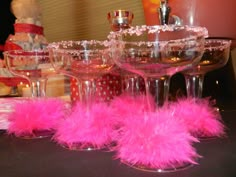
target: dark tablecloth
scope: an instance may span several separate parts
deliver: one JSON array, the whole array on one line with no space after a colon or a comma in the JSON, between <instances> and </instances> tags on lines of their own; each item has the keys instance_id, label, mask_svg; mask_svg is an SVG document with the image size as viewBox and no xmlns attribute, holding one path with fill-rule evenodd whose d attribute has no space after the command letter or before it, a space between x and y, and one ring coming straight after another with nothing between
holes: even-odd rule
<instances>
[{"instance_id":1,"label":"dark tablecloth","mask_svg":"<svg viewBox=\"0 0 236 177\"><path fill-rule=\"evenodd\" d=\"M236 110L231 111L223 111L222 114L224 121L228 128L226 138L207 140L209 141L203 141L194 145L196 147L197 151L203 157L198 160L198 164L182 171L167 173L156 173L140 171L132 168L123 164L118 160L114 158L114 152L88 151L70 151L62 147L49 139L42 139L26 140L13 137L1 132L0 139L0 177L155 177L161 176L162 177L236 177Z\"/></svg>"}]
</instances>

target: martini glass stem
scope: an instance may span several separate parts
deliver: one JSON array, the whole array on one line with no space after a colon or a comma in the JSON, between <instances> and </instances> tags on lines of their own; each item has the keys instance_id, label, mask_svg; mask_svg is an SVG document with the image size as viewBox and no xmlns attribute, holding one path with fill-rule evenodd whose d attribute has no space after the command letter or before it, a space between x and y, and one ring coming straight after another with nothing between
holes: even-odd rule
<instances>
[{"instance_id":1,"label":"martini glass stem","mask_svg":"<svg viewBox=\"0 0 236 177\"><path fill-rule=\"evenodd\" d=\"M187 93L188 98L189 97L196 98L200 98L202 97L203 87L204 78L204 74L200 74L188 75L186 73L185 77Z\"/></svg>"},{"instance_id":2,"label":"martini glass stem","mask_svg":"<svg viewBox=\"0 0 236 177\"><path fill-rule=\"evenodd\" d=\"M96 83L94 79L90 79L86 80L81 79L79 80L78 81L78 86L80 102L81 102L87 106L88 109L92 103L95 99L96 88L96 84L94 83Z\"/></svg>"},{"instance_id":3,"label":"martini glass stem","mask_svg":"<svg viewBox=\"0 0 236 177\"><path fill-rule=\"evenodd\" d=\"M122 81L122 88L123 88L122 92L128 93L132 95L133 96L139 95L143 92L142 83L143 85L142 78L142 77L136 74L126 72L128 73L126 74L124 74Z\"/></svg>"},{"instance_id":4,"label":"martini glass stem","mask_svg":"<svg viewBox=\"0 0 236 177\"><path fill-rule=\"evenodd\" d=\"M46 87L47 79L43 78L39 78L41 79L29 81L32 83L30 83L31 85L32 97L45 97L46 95Z\"/></svg>"},{"instance_id":5,"label":"martini glass stem","mask_svg":"<svg viewBox=\"0 0 236 177\"><path fill-rule=\"evenodd\" d=\"M149 77L145 78L145 84L147 99L148 105L150 110L152 110L154 109L151 103L151 98L153 98L155 103L156 103L156 107L161 107L168 102L169 85L170 81L170 77L168 76L165 76L156 78Z\"/></svg>"}]
</instances>

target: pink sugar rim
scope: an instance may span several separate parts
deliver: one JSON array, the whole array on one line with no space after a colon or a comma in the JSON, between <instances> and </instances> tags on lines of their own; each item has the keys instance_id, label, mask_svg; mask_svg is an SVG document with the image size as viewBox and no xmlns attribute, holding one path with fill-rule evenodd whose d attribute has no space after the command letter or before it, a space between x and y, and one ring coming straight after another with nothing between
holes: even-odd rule
<instances>
[{"instance_id":1,"label":"pink sugar rim","mask_svg":"<svg viewBox=\"0 0 236 177\"><path fill-rule=\"evenodd\" d=\"M144 31L148 31L148 34L158 33L168 31L174 31L177 29L186 29L187 31L191 31L195 33L196 33L196 35L192 35L188 37L180 39L174 40L170 40L167 42L179 42L187 40L195 39L199 37L203 37L204 38L208 37L208 31L205 27L195 26L190 26L186 25L182 26L170 25L159 25L151 26L144 25L140 26L134 26L130 28L118 31L119 32L110 32L109 36L108 34L108 39L112 41L116 40L118 36L119 37L121 37L123 35L128 35L132 36L135 35L140 36ZM165 43L168 41L159 41L159 43L163 42ZM149 42L152 43L154 42Z\"/></svg>"},{"instance_id":2,"label":"pink sugar rim","mask_svg":"<svg viewBox=\"0 0 236 177\"><path fill-rule=\"evenodd\" d=\"M221 39L206 39L205 41L205 45L206 45L208 44L211 46L207 46L207 47L205 46L205 51L206 50L211 50L209 51L216 50L224 50L230 47L230 46L232 42L231 40ZM211 44L213 43L218 45L216 46L212 46Z\"/></svg>"},{"instance_id":3,"label":"pink sugar rim","mask_svg":"<svg viewBox=\"0 0 236 177\"><path fill-rule=\"evenodd\" d=\"M46 49L40 49L26 50L20 49L22 50L12 50L6 51L3 53L12 57L16 56L21 57L25 57L27 56L32 57L30 56L44 57L48 55L48 49L44 48Z\"/></svg>"},{"instance_id":4,"label":"pink sugar rim","mask_svg":"<svg viewBox=\"0 0 236 177\"><path fill-rule=\"evenodd\" d=\"M60 49L61 45L63 48L64 49L69 49L70 46L71 48L74 44L77 45L83 46L85 47L87 45L96 45L96 44L106 47L110 46L109 45L109 41L107 40L102 41L100 40L81 40L77 41L71 40L69 40L67 41L53 42L48 44L47 48L50 49Z\"/></svg>"},{"instance_id":5,"label":"pink sugar rim","mask_svg":"<svg viewBox=\"0 0 236 177\"><path fill-rule=\"evenodd\" d=\"M76 41L70 40L68 41L64 41L49 43L49 45L47 47L48 50L53 53L65 54L76 55L80 55L81 52L88 51L95 51L103 53L104 52L109 51L110 47L109 49L110 44L109 41L105 40L104 41L96 40L86 40ZM104 49L95 48L91 49L88 47L86 46L89 45L93 46L98 45L104 47ZM83 47L82 49L70 48L72 47L75 45Z\"/></svg>"}]
</instances>

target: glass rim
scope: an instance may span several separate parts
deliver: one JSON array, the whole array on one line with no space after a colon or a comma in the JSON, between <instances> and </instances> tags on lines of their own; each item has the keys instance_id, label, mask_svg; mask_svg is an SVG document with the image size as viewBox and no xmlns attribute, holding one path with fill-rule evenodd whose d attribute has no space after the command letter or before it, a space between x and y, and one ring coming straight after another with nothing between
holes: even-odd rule
<instances>
[{"instance_id":1,"label":"glass rim","mask_svg":"<svg viewBox=\"0 0 236 177\"><path fill-rule=\"evenodd\" d=\"M12 50L5 51L4 50L3 55L14 56L37 56L37 54L40 56L44 56L49 54L49 50L45 48L46 49L40 49L26 50L22 49Z\"/></svg>"},{"instance_id":2,"label":"glass rim","mask_svg":"<svg viewBox=\"0 0 236 177\"><path fill-rule=\"evenodd\" d=\"M214 38L207 38L209 39L205 39L205 43L204 45L210 44L208 45L210 46L204 46L204 49L207 50L214 50L219 49L224 50L222 49L230 48L231 44L232 44L232 40L228 39L224 39L218 38L220 39ZM212 43L217 44L219 45L211 45Z\"/></svg>"},{"instance_id":3,"label":"glass rim","mask_svg":"<svg viewBox=\"0 0 236 177\"><path fill-rule=\"evenodd\" d=\"M179 29L180 30L182 29L190 32L194 32L195 34L180 38L181 39L176 39L164 40L158 41L160 42L177 41L181 41L195 39L200 37L205 38L209 37L208 36L208 32L207 28L200 26L182 25L156 25L150 26L146 25L142 25L140 26L133 26L127 29L121 29L120 31L114 32L110 32L108 36L108 39L111 41L119 41L119 39L118 38L124 35L134 36L135 35L140 37L141 35L142 37L143 32L148 32L145 34L153 34L163 32L171 32ZM150 42L156 42L154 41L147 41Z\"/></svg>"},{"instance_id":4,"label":"glass rim","mask_svg":"<svg viewBox=\"0 0 236 177\"><path fill-rule=\"evenodd\" d=\"M109 41L107 40L64 40L62 41L49 43L47 47L47 49L56 49L67 50L71 49L72 50L76 50L72 48L68 48L71 47L74 45L80 46L84 46L84 48L86 48L85 46L93 45L95 45L93 46L98 45L106 47L109 47ZM63 46L62 47L62 48L59 47Z\"/></svg>"}]
</instances>

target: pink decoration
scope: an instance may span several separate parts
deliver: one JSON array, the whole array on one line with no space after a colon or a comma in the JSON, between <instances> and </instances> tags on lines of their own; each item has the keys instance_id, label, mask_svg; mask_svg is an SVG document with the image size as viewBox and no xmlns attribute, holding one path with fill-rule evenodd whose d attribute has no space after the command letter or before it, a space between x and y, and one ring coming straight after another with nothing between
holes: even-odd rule
<instances>
[{"instance_id":1,"label":"pink decoration","mask_svg":"<svg viewBox=\"0 0 236 177\"><path fill-rule=\"evenodd\" d=\"M118 151L116 157L120 159L124 162L137 167L140 166L148 168L159 169L163 169L172 168L186 164L196 164L195 158L199 157L195 150L190 144L197 141L197 139L191 136L184 125L179 122L171 113L171 112L167 107L163 107L155 112L142 112L138 111L134 112L134 108L132 114L126 114L126 117L123 122L123 126L116 130L120 133L117 133L115 139L117 142L117 147L114 149Z\"/></svg>"},{"instance_id":2,"label":"pink decoration","mask_svg":"<svg viewBox=\"0 0 236 177\"><path fill-rule=\"evenodd\" d=\"M179 99L177 103L173 103L170 107L170 108L173 112L173 114L177 117L184 123L191 134L196 137L220 137L226 134L225 133L224 131L225 127L221 119L221 116L219 112L216 108L212 106L209 100L209 99L187 98L185 99Z\"/></svg>"},{"instance_id":3,"label":"pink decoration","mask_svg":"<svg viewBox=\"0 0 236 177\"><path fill-rule=\"evenodd\" d=\"M71 150L75 144L80 144L81 149L88 146L92 145L91 149L92 148L96 149L100 149L111 143L112 139L113 123L113 110L105 103L94 103L87 107L78 102L73 109L71 115L64 120L62 120L57 128L56 134L55 134L54 138L58 143L62 145L66 145Z\"/></svg>"},{"instance_id":4,"label":"pink decoration","mask_svg":"<svg viewBox=\"0 0 236 177\"><path fill-rule=\"evenodd\" d=\"M149 108L147 104L147 99L146 95L143 95L141 94L137 96L132 96L127 94L123 94L119 96L114 98L110 103L114 110L118 116L125 117L124 115L129 114L138 113L136 112L141 113L145 112L149 110ZM152 108L156 107L155 104L154 100L150 95L149 97L150 103L150 107Z\"/></svg>"},{"instance_id":5,"label":"pink decoration","mask_svg":"<svg viewBox=\"0 0 236 177\"><path fill-rule=\"evenodd\" d=\"M34 134L34 131L47 130L54 130L59 120L63 118L65 115L66 104L61 100L59 99L51 98L45 99L47 98L39 98L37 99L26 99L20 102L16 102L13 107L13 111L9 114L9 125L8 132L9 134L13 133L17 136L21 136L27 134Z\"/></svg>"}]
</instances>

